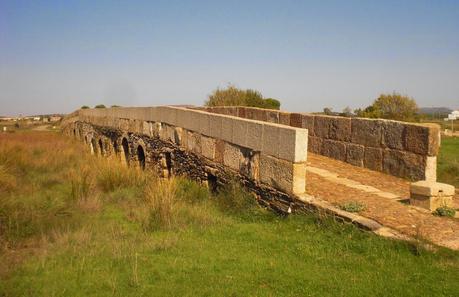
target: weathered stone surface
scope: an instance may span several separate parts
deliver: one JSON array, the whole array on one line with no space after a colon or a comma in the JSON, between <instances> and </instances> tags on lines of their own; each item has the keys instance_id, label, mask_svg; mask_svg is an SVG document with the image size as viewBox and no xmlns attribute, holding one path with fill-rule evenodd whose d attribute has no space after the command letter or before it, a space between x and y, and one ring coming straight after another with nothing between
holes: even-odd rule
<instances>
[{"instance_id":1,"label":"weathered stone surface","mask_svg":"<svg viewBox=\"0 0 459 297\"><path fill-rule=\"evenodd\" d=\"M408 152L388 149L385 149L383 155L383 170L385 173L400 177L407 178L411 180L423 180L425 176L426 157L424 156Z\"/></svg>"},{"instance_id":2,"label":"weathered stone surface","mask_svg":"<svg viewBox=\"0 0 459 297\"><path fill-rule=\"evenodd\" d=\"M404 146L406 130L405 129L406 125L400 122L392 121L383 121L382 130L383 131L382 136L382 144L383 146L391 149L404 150Z\"/></svg>"},{"instance_id":3,"label":"weathered stone surface","mask_svg":"<svg viewBox=\"0 0 459 297\"><path fill-rule=\"evenodd\" d=\"M382 171L383 169L383 150L379 148L365 147L364 158L364 167L373 170L378 171Z\"/></svg>"},{"instance_id":4,"label":"weathered stone surface","mask_svg":"<svg viewBox=\"0 0 459 297\"><path fill-rule=\"evenodd\" d=\"M342 117L335 117L333 118L332 118L329 124L329 138L336 140L341 141L349 142L351 139L351 120L350 118Z\"/></svg>"},{"instance_id":5,"label":"weathered stone surface","mask_svg":"<svg viewBox=\"0 0 459 297\"><path fill-rule=\"evenodd\" d=\"M314 118L315 116L311 114L301 114L302 122L302 123L301 127L309 130L308 131L309 136L315 136L314 131Z\"/></svg>"},{"instance_id":6,"label":"weathered stone surface","mask_svg":"<svg viewBox=\"0 0 459 297\"><path fill-rule=\"evenodd\" d=\"M187 148L188 150L197 154L201 154L201 136L199 133L187 132L188 133L187 138Z\"/></svg>"},{"instance_id":7,"label":"weathered stone surface","mask_svg":"<svg viewBox=\"0 0 459 297\"><path fill-rule=\"evenodd\" d=\"M266 116L267 114L267 122L276 123L276 124L279 123L279 112L274 110L268 110Z\"/></svg>"},{"instance_id":8,"label":"weathered stone surface","mask_svg":"<svg viewBox=\"0 0 459 297\"><path fill-rule=\"evenodd\" d=\"M434 196L451 196L455 195L455 186L443 183L428 181L423 180L416 182L410 184L410 194L416 194L429 197Z\"/></svg>"},{"instance_id":9,"label":"weathered stone surface","mask_svg":"<svg viewBox=\"0 0 459 297\"><path fill-rule=\"evenodd\" d=\"M315 115L314 118L314 134L317 138L318 137L326 139L330 137L329 136L330 124L333 119L333 117L321 115Z\"/></svg>"},{"instance_id":10,"label":"weathered stone surface","mask_svg":"<svg viewBox=\"0 0 459 297\"><path fill-rule=\"evenodd\" d=\"M231 117L227 117L223 116L222 119L222 130L220 137L217 137L228 142L233 142L232 138L233 134L233 120Z\"/></svg>"},{"instance_id":11,"label":"weathered stone surface","mask_svg":"<svg viewBox=\"0 0 459 297\"><path fill-rule=\"evenodd\" d=\"M294 162L306 162L307 156L307 149L308 137L307 130L303 129L291 128L283 128L279 134L279 150L278 154L279 158L289 161Z\"/></svg>"},{"instance_id":12,"label":"weathered stone surface","mask_svg":"<svg viewBox=\"0 0 459 297\"><path fill-rule=\"evenodd\" d=\"M248 117L246 115L246 108L244 107L238 107L238 117L244 118Z\"/></svg>"},{"instance_id":13,"label":"weathered stone surface","mask_svg":"<svg viewBox=\"0 0 459 297\"><path fill-rule=\"evenodd\" d=\"M326 138L323 142L323 147L322 151L323 155L337 160L344 161L346 160L346 147L345 143L338 141L327 139Z\"/></svg>"},{"instance_id":14,"label":"weathered stone surface","mask_svg":"<svg viewBox=\"0 0 459 297\"><path fill-rule=\"evenodd\" d=\"M248 121L245 120L235 119L233 123L233 131L232 139L233 143L243 147L247 147L247 137Z\"/></svg>"},{"instance_id":15,"label":"weathered stone surface","mask_svg":"<svg viewBox=\"0 0 459 297\"><path fill-rule=\"evenodd\" d=\"M204 157L210 159L210 160L214 160L215 156L215 147L216 149L215 139L209 137L203 136L201 136L201 152Z\"/></svg>"},{"instance_id":16,"label":"weathered stone surface","mask_svg":"<svg viewBox=\"0 0 459 297\"><path fill-rule=\"evenodd\" d=\"M252 149L256 151L260 151L262 150L263 142L263 123L259 122L251 122L251 121L247 123L247 147Z\"/></svg>"},{"instance_id":17,"label":"weathered stone surface","mask_svg":"<svg viewBox=\"0 0 459 297\"><path fill-rule=\"evenodd\" d=\"M352 134L351 139L352 143L359 144L363 145L367 147L372 147L379 148L381 147L382 129L382 120L377 120L358 118L352 118L351 121L351 132Z\"/></svg>"},{"instance_id":18,"label":"weathered stone surface","mask_svg":"<svg viewBox=\"0 0 459 297\"><path fill-rule=\"evenodd\" d=\"M222 134L222 118L224 117L218 116L213 116L211 117L210 118L210 125L209 130L210 128L210 134L209 136L216 138L220 138Z\"/></svg>"},{"instance_id":19,"label":"weathered stone surface","mask_svg":"<svg viewBox=\"0 0 459 297\"><path fill-rule=\"evenodd\" d=\"M346 162L355 166L363 167L364 165L365 147L361 145L351 144L350 143L345 146L347 146L346 153Z\"/></svg>"},{"instance_id":20,"label":"weathered stone surface","mask_svg":"<svg viewBox=\"0 0 459 297\"><path fill-rule=\"evenodd\" d=\"M322 154L323 142L323 138L311 136L309 136L308 141L308 151L313 153L321 155Z\"/></svg>"},{"instance_id":21,"label":"weathered stone surface","mask_svg":"<svg viewBox=\"0 0 459 297\"><path fill-rule=\"evenodd\" d=\"M220 139L216 139L215 148L215 155L214 160L219 163L223 164L224 155L225 147L225 143L224 141Z\"/></svg>"},{"instance_id":22,"label":"weathered stone surface","mask_svg":"<svg viewBox=\"0 0 459 297\"><path fill-rule=\"evenodd\" d=\"M298 113L291 113L290 118L290 126L295 127L302 128L302 114Z\"/></svg>"},{"instance_id":23,"label":"weathered stone surface","mask_svg":"<svg viewBox=\"0 0 459 297\"><path fill-rule=\"evenodd\" d=\"M261 154L260 159L260 180L264 183L287 193L292 193L299 194L304 193L306 182L305 184L306 167L304 163L292 163L269 156Z\"/></svg>"},{"instance_id":24,"label":"weathered stone surface","mask_svg":"<svg viewBox=\"0 0 459 297\"><path fill-rule=\"evenodd\" d=\"M280 143L280 136L281 128L273 124L270 125L263 125L263 134L262 141L263 153L276 157L280 156L279 155Z\"/></svg>"},{"instance_id":25,"label":"weathered stone surface","mask_svg":"<svg viewBox=\"0 0 459 297\"><path fill-rule=\"evenodd\" d=\"M427 196L411 193L410 196L410 205L411 205L434 211L438 208L443 207L453 207L453 196Z\"/></svg>"},{"instance_id":26,"label":"weathered stone surface","mask_svg":"<svg viewBox=\"0 0 459 297\"><path fill-rule=\"evenodd\" d=\"M427 156L426 159L425 178L425 180L435 182L437 179L437 157L435 156Z\"/></svg>"},{"instance_id":27,"label":"weathered stone surface","mask_svg":"<svg viewBox=\"0 0 459 297\"><path fill-rule=\"evenodd\" d=\"M214 117L214 116L203 112L203 113L200 114L199 119L199 132L204 135L210 136L210 117Z\"/></svg>"},{"instance_id":28,"label":"weathered stone surface","mask_svg":"<svg viewBox=\"0 0 459 297\"><path fill-rule=\"evenodd\" d=\"M244 157L239 147L225 142L223 160L223 164L234 170L239 171L240 169L241 163L244 159Z\"/></svg>"},{"instance_id":29,"label":"weathered stone surface","mask_svg":"<svg viewBox=\"0 0 459 297\"><path fill-rule=\"evenodd\" d=\"M290 125L290 113L284 112L279 112L279 124L286 125Z\"/></svg>"},{"instance_id":30,"label":"weathered stone surface","mask_svg":"<svg viewBox=\"0 0 459 297\"><path fill-rule=\"evenodd\" d=\"M418 125L413 124L409 125L406 125L405 148L409 151L418 154L434 156L438 154L439 147L440 141L440 131L438 125Z\"/></svg>"},{"instance_id":31,"label":"weathered stone surface","mask_svg":"<svg viewBox=\"0 0 459 297\"><path fill-rule=\"evenodd\" d=\"M254 109L253 116L253 120L263 121L266 122L267 120L267 111L263 109Z\"/></svg>"}]
</instances>

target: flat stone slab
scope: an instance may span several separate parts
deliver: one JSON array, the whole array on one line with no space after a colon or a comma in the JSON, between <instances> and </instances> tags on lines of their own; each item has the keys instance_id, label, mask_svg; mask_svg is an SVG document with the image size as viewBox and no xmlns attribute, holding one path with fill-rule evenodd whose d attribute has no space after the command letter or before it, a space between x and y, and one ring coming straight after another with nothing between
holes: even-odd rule
<instances>
[{"instance_id":1,"label":"flat stone slab","mask_svg":"<svg viewBox=\"0 0 459 297\"><path fill-rule=\"evenodd\" d=\"M430 181L418 181L410 185L410 193L412 194L431 197L446 196L451 196L455 195L455 187L447 184Z\"/></svg>"}]
</instances>

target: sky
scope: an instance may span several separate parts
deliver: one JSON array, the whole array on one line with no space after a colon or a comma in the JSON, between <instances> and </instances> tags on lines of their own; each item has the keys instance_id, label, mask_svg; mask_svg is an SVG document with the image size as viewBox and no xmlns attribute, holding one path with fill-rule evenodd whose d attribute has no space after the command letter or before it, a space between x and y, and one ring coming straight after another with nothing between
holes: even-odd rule
<instances>
[{"instance_id":1,"label":"sky","mask_svg":"<svg viewBox=\"0 0 459 297\"><path fill-rule=\"evenodd\" d=\"M421 107L442 106L459 109L459 1L353 1L269 1L197 1L63 1L0 1L0 115L67 113L86 105L93 106L97 104L131 106L149 106L169 104L187 104L202 105L212 90L232 83L239 87L259 90L264 96L279 99L282 104L281 109L291 111L320 111L327 106L338 112L348 106L354 108L367 106L382 93L398 92L415 98Z\"/></svg>"}]
</instances>

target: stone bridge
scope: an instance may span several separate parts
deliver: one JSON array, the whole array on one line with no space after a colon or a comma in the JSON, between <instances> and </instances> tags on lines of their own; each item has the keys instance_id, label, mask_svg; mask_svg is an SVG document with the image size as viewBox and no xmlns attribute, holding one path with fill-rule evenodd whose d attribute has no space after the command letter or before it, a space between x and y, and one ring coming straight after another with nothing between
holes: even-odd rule
<instances>
[{"instance_id":1,"label":"stone bridge","mask_svg":"<svg viewBox=\"0 0 459 297\"><path fill-rule=\"evenodd\" d=\"M160 176L185 175L213 187L217 187L234 179L238 180L272 207L282 210L288 209L295 197L304 193L306 189L306 166L308 151L358 166L413 180L436 180L436 158L440 142L440 132L437 126L412 124L394 121L318 115L303 113L292 113L248 107L223 107L205 108L160 106L152 107L89 109L76 111L64 120L64 131L82 140L90 146L92 152L105 156L114 155L127 164L156 171Z\"/></svg>"}]
</instances>

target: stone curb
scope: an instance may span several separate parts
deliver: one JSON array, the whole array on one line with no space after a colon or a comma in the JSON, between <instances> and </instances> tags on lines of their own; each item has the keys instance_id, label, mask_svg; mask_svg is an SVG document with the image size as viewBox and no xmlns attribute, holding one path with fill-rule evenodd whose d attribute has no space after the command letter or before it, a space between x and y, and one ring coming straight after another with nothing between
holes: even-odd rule
<instances>
[{"instance_id":1,"label":"stone curb","mask_svg":"<svg viewBox=\"0 0 459 297\"><path fill-rule=\"evenodd\" d=\"M377 235L388 238L406 241L414 242L416 240L411 237L401 233L394 229L382 225L376 221L362 216L357 214L348 212L338 208L334 206L330 203L319 198L314 197L306 194L301 194L303 195L295 196L295 198L309 207L311 207L317 210L322 211L339 219L345 222L351 223L355 225L359 228L365 231L369 231Z\"/></svg>"}]
</instances>

